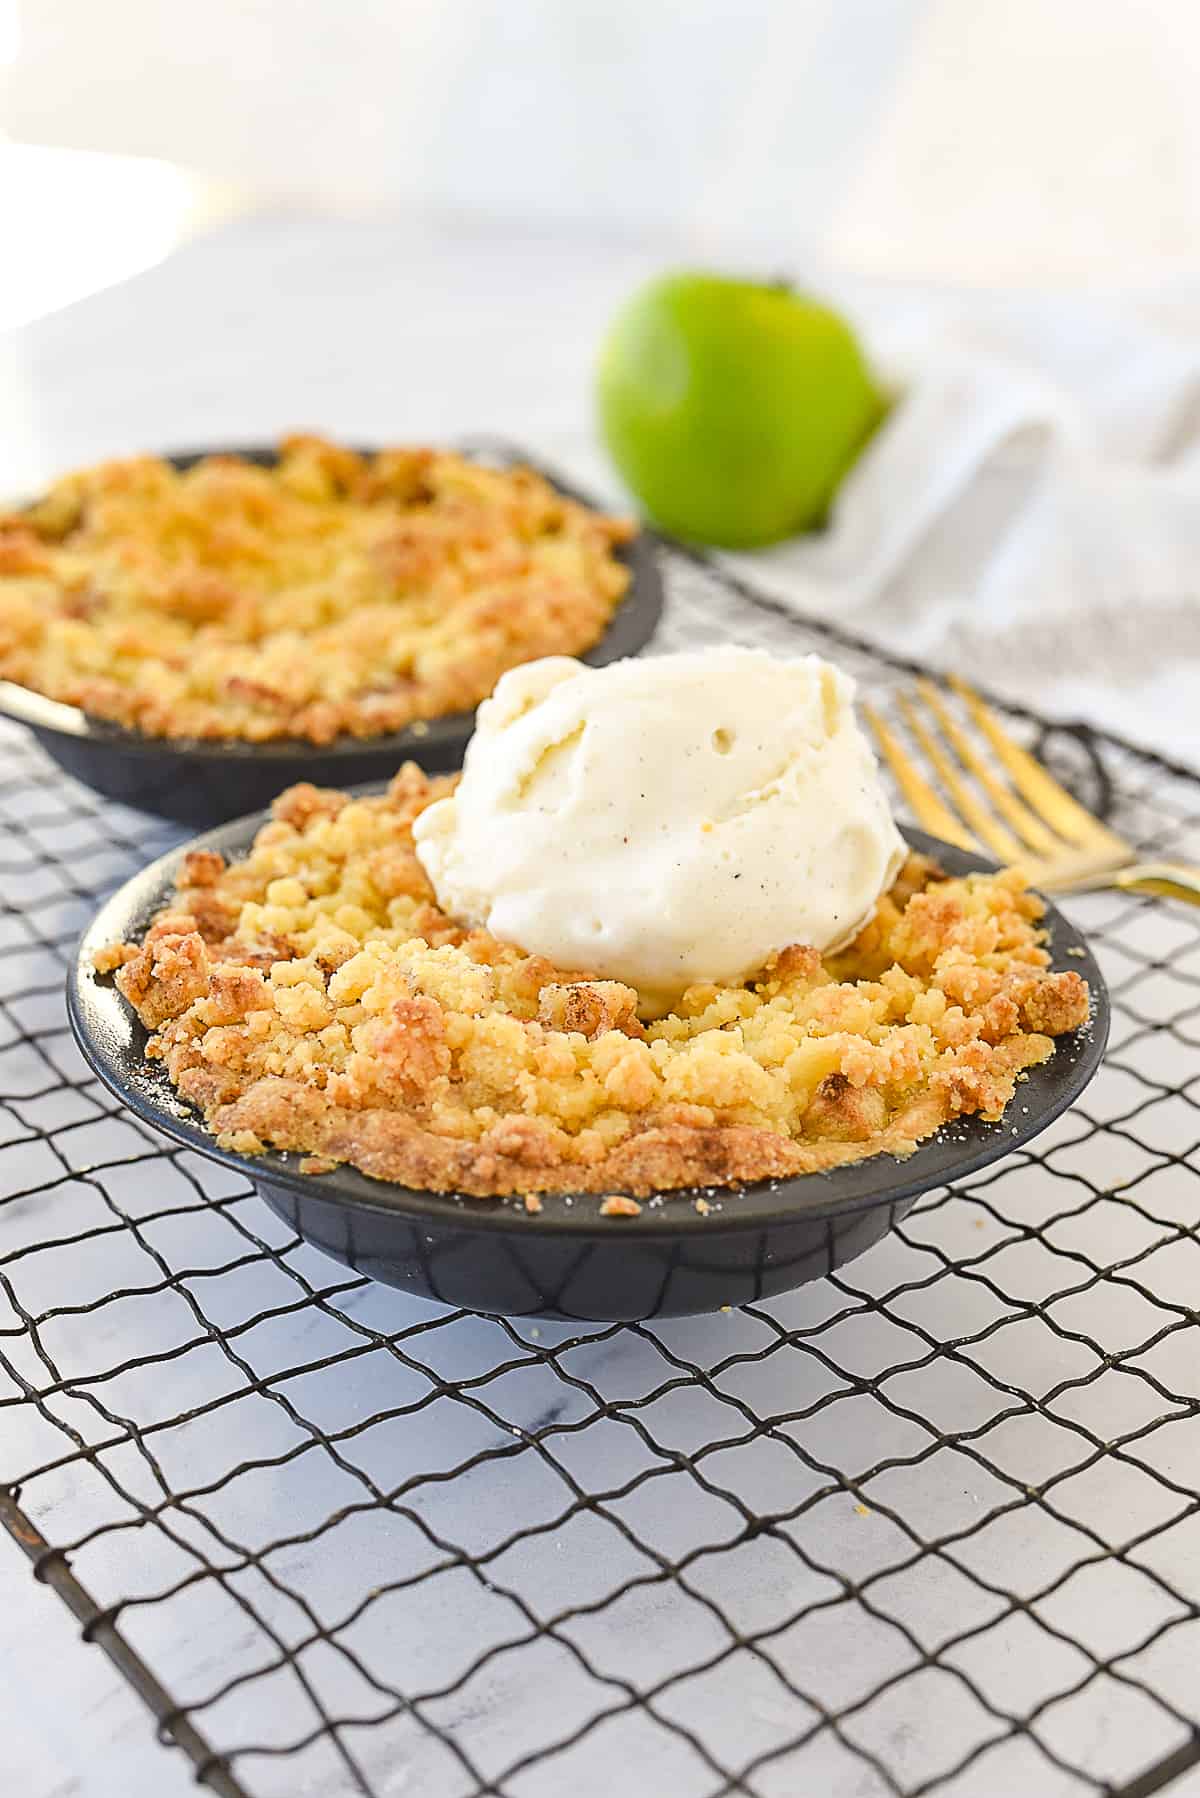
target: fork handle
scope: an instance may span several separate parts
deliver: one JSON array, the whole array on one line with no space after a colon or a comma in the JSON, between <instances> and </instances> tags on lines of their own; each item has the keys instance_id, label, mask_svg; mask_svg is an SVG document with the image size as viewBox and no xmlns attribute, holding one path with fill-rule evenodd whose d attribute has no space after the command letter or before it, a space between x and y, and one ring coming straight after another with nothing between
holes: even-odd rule
<instances>
[{"instance_id":1,"label":"fork handle","mask_svg":"<svg viewBox=\"0 0 1200 1798\"><path fill-rule=\"evenodd\" d=\"M1142 892L1176 899L1200 907L1200 866L1164 861L1142 863L1104 872L1070 883L1070 890L1075 892L1113 888L1133 892Z\"/></svg>"}]
</instances>

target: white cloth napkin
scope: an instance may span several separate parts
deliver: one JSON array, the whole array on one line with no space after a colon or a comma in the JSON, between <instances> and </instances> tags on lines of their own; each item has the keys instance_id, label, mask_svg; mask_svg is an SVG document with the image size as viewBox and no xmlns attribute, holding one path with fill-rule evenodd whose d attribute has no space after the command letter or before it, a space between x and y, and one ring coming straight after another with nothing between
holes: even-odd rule
<instances>
[{"instance_id":1,"label":"white cloth napkin","mask_svg":"<svg viewBox=\"0 0 1200 1798\"><path fill-rule=\"evenodd\" d=\"M1058 713L1089 718L1200 764L1200 294L1121 305L1078 297L951 296L912 291L846 288L837 296L857 318L877 364L900 398L843 485L828 530L730 562L799 610L835 618L899 651L979 674L1014 696Z\"/></svg>"}]
</instances>

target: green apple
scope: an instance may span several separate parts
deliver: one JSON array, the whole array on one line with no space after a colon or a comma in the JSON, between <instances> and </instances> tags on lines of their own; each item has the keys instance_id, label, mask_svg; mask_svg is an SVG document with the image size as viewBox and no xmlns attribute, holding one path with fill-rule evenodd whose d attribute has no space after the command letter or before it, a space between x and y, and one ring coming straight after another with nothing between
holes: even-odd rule
<instances>
[{"instance_id":1,"label":"green apple","mask_svg":"<svg viewBox=\"0 0 1200 1798\"><path fill-rule=\"evenodd\" d=\"M617 317L602 351L597 380L601 431L618 470L653 522L676 536L727 547L750 547L775 541L823 522L838 483L887 409L850 326L831 308L782 284L759 283L698 272L679 272L655 280L636 294Z\"/></svg>"}]
</instances>

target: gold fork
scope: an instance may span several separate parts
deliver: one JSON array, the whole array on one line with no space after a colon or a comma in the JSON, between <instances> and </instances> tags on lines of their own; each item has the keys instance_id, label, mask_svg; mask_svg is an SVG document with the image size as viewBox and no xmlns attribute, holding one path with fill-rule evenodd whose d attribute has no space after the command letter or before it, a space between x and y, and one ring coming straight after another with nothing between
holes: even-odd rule
<instances>
[{"instance_id":1,"label":"gold fork","mask_svg":"<svg viewBox=\"0 0 1200 1798\"><path fill-rule=\"evenodd\" d=\"M942 788L941 794L926 779L898 737L870 705L862 710L916 818L930 832L968 851L988 850L1003 863L1018 863L1035 886L1061 892L1109 888L1163 895L1200 905L1200 867L1167 861L1139 862L1132 847L1088 811L1052 777L1046 768L1007 733L995 713L962 678L949 676L949 685L963 702L980 735L992 752L991 758L951 709L945 694L928 678L916 681L915 697L901 696L899 706L909 730L925 754Z\"/></svg>"}]
</instances>

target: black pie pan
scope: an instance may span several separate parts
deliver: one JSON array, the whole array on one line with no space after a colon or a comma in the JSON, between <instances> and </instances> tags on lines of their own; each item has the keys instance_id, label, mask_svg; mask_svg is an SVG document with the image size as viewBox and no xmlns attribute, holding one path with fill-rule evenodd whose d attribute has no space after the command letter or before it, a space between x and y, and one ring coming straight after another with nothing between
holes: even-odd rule
<instances>
[{"instance_id":1,"label":"black pie pan","mask_svg":"<svg viewBox=\"0 0 1200 1798\"><path fill-rule=\"evenodd\" d=\"M1053 966L1080 972L1092 989L1091 1021L1059 1042L1052 1060L1030 1071L1009 1111L998 1124L966 1118L925 1143L905 1162L883 1155L826 1173L705 1193L713 1209L701 1215L684 1191L645 1203L637 1218L603 1218L595 1195L544 1195L541 1213L528 1215L519 1200L490 1200L412 1189L372 1179L348 1166L320 1176L300 1172L298 1155L273 1152L251 1158L218 1148L197 1113L178 1099L159 1064L145 1061L146 1031L109 978L94 973L91 952L109 942L139 938L170 895L182 848L153 863L111 897L83 937L67 981L68 1013L81 1050L100 1079L136 1116L179 1143L247 1176L270 1207L313 1245L367 1276L441 1303L499 1315L532 1315L603 1321L705 1312L775 1294L823 1276L881 1240L926 1190L952 1185L1027 1144L1077 1099L1101 1063L1109 1028L1109 1001L1098 966L1083 939L1053 907L1047 913ZM205 834L192 847L215 848L231 859L244 853L265 817L262 813ZM916 830L905 830L909 841L955 874L993 865Z\"/></svg>"},{"instance_id":2,"label":"black pie pan","mask_svg":"<svg viewBox=\"0 0 1200 1798\"><path fill-rule=\"evenodd\" d=\"M193 826L210 826L268 804L281 789L302 779L338 789L388 777L407 758L431 772L457 768L474 726L474 710L432 718L418 728L366 739L344 736L325 746L288 738L259 744L149 737L0 679L0 713L28 727L53 759L73 777L110 799ZM603 638L579 658L595 667L638 653L655 633L663 607L663 585L652 538L643 531L616 552L632 574L629 586ZM493 464L535 463L507 445L476 451ZM276 454L270 447L236 447L232 452L262 466L271 466ZM186 469L217 449L167 456L175 468ZM546 475L560 491L593 505L556 476Z\"/></svg>"}]
</instances>

